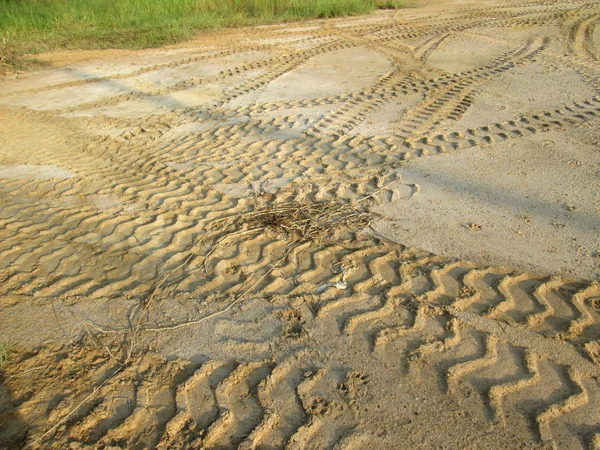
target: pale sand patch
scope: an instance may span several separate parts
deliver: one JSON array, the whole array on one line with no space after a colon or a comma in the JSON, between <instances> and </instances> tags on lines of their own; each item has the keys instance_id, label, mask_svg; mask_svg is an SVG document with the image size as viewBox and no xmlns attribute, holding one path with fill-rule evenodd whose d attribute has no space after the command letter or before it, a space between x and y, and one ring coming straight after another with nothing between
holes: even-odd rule
<instances>
[{"instance_id":1,"label":"pale sand patch","mask_svg":"<svg viewBox=\"0 0 600 450\"><path fill-rule=\"evenodd\" d=\"M281 109L254 114L252 117L258 120L266 120L284 117L306 117L317 120L329 113L340 107L339 105L331 104L323 105L307 107L301 107Z\"/></svg>"},{"instance_id":2,"label":"pale sand patch","mask_svg":"<svg viewBox=\"0 0 600 450\"><path fill-rule=\"evenodd\" d=\"M302 50L306 50L314 48L322 45L328 42L332 42L337 39L334 37L329 37L319 37L308 40L300 41L296 42L298 43L287 44L286 47L289 47L299 51Z\"/></svg>"},{"instance_id":3,"label":"pale sand patch","mask_svg":"<svg viewBox=\"0 0 600 450\"><path fill-rule=\"evenodd\" d=\"M229 77L222 81L214 81L186 89L163 95L150 96L139 99L126 100L115 105L98 107L63 114L67 117L94 117L100 115L118 118L137 118L152 115L164 115L176 110L195 108L206 106L214 106L226 98L226 90L234 87L238 84L251 77L256 76L265 71L265 69L256 69L234 77Z\"/></svg>"},{"instance_id":4,"label":"pale sand patch","mask_svg":"<svg viewBox=\"0 0 600 450\"><path fill-rule=\"evenodd\" d=\"M90 206L90 205L100 210L109 210L117 208L122 208L124 205L121 199L117 195L111 194L93 194L89 195L64 195L50 201L49 204L53 206L81 207ZM129 204L124 206L126 210L134 210L134 205Z\"/></svg>"},{"instance_id":5,"label":"pale sand patch","mask_svg":"<svg viewBox=\"0 0 600 450\"><path fill-rule=\"evenodd\" d=\"M429 58L428 63L432 66L441 69L450 73L459 73L474 69L485 65L491 62L497 57L511 49L511 45L500 42L494 44L488 41L470 37L458 35L445 41Z\"/></svg>"},{"instance_id":6,"label":"pale sand patch","mask_svg":"<svg viewBox=\"0 0 600 450\"><path fill-rule=\"evenodd\" d=\"M267 102L305 99L315 97L326 97L347 92L359 90L372 85L381 76L390 70L392 66L389 60L375 52L367 50L361 47L338 50L319 55L313 58L299 68L285 74L274 81L258 96L257 102Z\"/></svg>"},{"instance_id":7,"label":"pale sand patch","mask_svg":"<svg viewBox=\"0 0 600 450\"><path fill-rule=\"evenodd\" d=\"M369 136L389 134L395 131L402 122L402 117L407 110L416 105L422 100L422 94L412 94L390 100L380 108L378 108L368 114L366 118L356 127L349 132L353 135Z\"/></svg>"},{"instance_id":8,"label":"pale sand patch","mask_svg":"<svg viewBox=\"0 0 600 450\"><path fill-rule=\"evenodd\" d=\"M399 170L402 182L419 186L419 194L383 203L374 208L384 219L373 227L387 238L436 253L499 265L507 265L540 273L560 273L577 277L594 278L600 276L600 154L593 136L599 137L592 126L585 137L578 134L566 135L560 132L551 132L527 137L517 141L493 145L482 150L469 150L459 153L414 160Z\"/></svg>"},{"instance_id":9,"label":"pale sand patch","mask_svg":"<svg viewBox=\"0 0 600 450\"><path fill-rule=\"evenodd\" d=\"M122 85L126 87L134 88L138 90L146 90L164 87L168 87L191 78L210 78L219 75L220 73L251 62L267 59L274 55L266 52L253 51L249 52L236 53L227 57L203 61L194 62L177 66L173 68L169 68L148 72L135 77L126 79L122 81Z\"/></svg>"},{"instance_id":10,"label":"pale sand patch","mask_svg":"<svg viewBox=\"0 0 600 450\"><path fill-rule=\"evenodd\" d=\"M0 165L0 178L9 179L38 179L43 180L72 178L76 176L76 174L70 171L55 165Z\"/></svg>"},{"instance_id":11,"label":"pale sand patch","mask_svg":"<svg viewBox=\"0 0 600 450\"><path fill-rule=\"evenodd\" d=\"M475 39L482 39L486 42L507 44L517 47L529 39L533 39L539 36L546 36L556 38L561 34L560 26L547 24L547 25L512 27L486 27L476 28L472 30L465 31L461 34Z\"/></svg>"},{"instance_id":12,"label":"pale sand patch","mask_svg":"<svg viewBox=\"0 0 600 450\"><path fill-rule=\"evenodd\" d=\"M472 128L511 120L519 115L533 112L558 109L564 106L593 97L596 93L589 85L585 83L574 69L559 65L551 67L537 63L533 63L524 67L515 68L484 84L481 92L475 98L471 107L453 127L458 128Z\"/></svg>"},{"instance_id":13,"label":"pale sand patch","mask_svg":"<svg viewBox=\"0 0 600 450\"><path fill-rule=\"evenodd\" d=\"M125 75L143 69L149 69L156 65L166 65L186 62L186 58L214 54L208 49L204 49L200 52L191 49L131 51L123 50L107 50L103 51L86 50L54 52L34 57L48 62L51 66L56 64L57 60L61 61L65 60L68 64L60 63L62 67L52 70L44 70L31 73L23 73L6 77L0 85L0 94L7 94L25 90L36 89L58 85L64 83L73 83L101 77L108 77L118 75ZM79 57L87 60L70 64L69 60L77 60ZM108 57L114 53L114 57Z\"/></svg>"},{"instance_id":14,"label":"pale sand patch","mask_svg":"<svg viewBox=\"0 0 600 450\"><path fill-rule=\"evenodd\" d=\"M172 68L166 68L150 71L130 78L110 79L83 85L59 88L44 92L16 94L0 100L2 103L13 106L24 106L38 110L47 110L58 109L76 106L80 104L103 100L108 97L139 92L155 91L159 89L168 88L180 82L193 78L207 78L214 77L226 70L254 61L268 58L270 54L263 52L244 52L224 58L185 64Z\"/></svg>"},{"instance_id":15,"label":"pale sand patch","mask_svg":"<svg viewBox=\"0 0 600 450\"><path fill-rule=\"evenodd\" d=\"M36 110L51 110L72 107L84 103L101 100L111 96L134 92L132 88L127 88L121 84L120 80L110 80L97 82L80 86L71 86L38 93L25 93L3 98L0 100L3 104L13 106L24 106Z\"/></svg>"}]
</instances>

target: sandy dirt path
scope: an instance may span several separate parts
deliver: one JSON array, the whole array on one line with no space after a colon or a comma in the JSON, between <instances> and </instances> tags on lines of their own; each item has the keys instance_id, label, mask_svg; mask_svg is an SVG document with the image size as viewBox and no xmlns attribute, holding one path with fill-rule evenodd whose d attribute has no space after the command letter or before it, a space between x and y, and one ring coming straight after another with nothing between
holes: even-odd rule
<instances>
[{"instance_id":1,"label":"sandy dirt path","mask_svg":"<svg viewBox=\"0 0 600 450\"><path fill-rule=\"evenodd\" d=\"M368 16L209 33L191 42L159 50L57 53L40 56L54 68L0 79L0 342L13 350L0 372L0 448L207 449L600 448L600 1L476 1L451 0Z\"/></svg>"}]
</instances>

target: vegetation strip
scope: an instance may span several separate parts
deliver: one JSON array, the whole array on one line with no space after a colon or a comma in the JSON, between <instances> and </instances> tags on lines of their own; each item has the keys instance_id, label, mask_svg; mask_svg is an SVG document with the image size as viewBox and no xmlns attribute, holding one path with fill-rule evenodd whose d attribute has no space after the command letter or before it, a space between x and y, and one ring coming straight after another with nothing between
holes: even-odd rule
<instances>
[{"instance_id":1,"label":"vegetation strip","mask_svg":"<svg viewBox=\"0 0 600 450\"><path fill-rule=\"evenodd\" d=\"M0 0L0 69L10 67L19 69L21 55L56 49L148 48L169 44L192 38L198 31L220 28L296 21L308 19L325 18L369 13L377 9L403 7L405 0L168 0Z\"/></svg>"}]
</instances>

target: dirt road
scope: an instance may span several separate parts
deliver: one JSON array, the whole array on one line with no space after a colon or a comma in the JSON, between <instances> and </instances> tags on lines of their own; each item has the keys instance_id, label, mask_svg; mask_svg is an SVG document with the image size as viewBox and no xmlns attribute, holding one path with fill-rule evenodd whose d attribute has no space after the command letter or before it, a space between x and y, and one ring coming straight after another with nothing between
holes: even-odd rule
<instances>
[{"instance_id":1,"label":"dirt road","mask_svg":"<svg viewBox=\"0 0 600 450\"><path fill-rule=\"evenodd\" d=\"M600 3L596 1L461 1L455 0L361 17L223 31L163 50L55 53L41 56L53 68L0 80L0 343L13 350L0 372L0 448L263 449L521 448L600 449Z\"/></svg>"}]
</instances>

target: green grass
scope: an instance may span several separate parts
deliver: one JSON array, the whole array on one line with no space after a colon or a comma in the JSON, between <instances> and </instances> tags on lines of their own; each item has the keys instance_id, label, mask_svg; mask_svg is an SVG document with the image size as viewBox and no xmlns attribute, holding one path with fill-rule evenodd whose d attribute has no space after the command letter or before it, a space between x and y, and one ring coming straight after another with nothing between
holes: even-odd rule
<instances>
[{"instance_id":1,"label":"green grass","mask_svg":"<svg viewBox=\"0 0 600 450\"><path fill-rule=\"evenodd\" d=\"M61 48L76 49L119 48L140 48L155 47L191 38L198 31L217 28L331 17L368 13L380 8L394 8L403 6L403 0L0 0L0 64L11 65L19 55Z\"/></svg>"},{"instance_id":2,"label":"green grass","mask_svg":"<svg viewBox=\"0 0 600 450\"><path fill-rule=\"evenodd\" d=\"M7 362L8 362L13 351L13 348L11 344L4 342L0 342L0 368L3 368Z\"/></svg>"}]
</instances>

